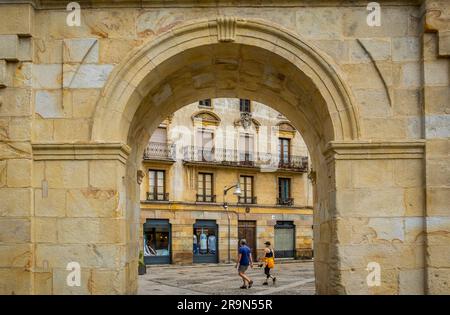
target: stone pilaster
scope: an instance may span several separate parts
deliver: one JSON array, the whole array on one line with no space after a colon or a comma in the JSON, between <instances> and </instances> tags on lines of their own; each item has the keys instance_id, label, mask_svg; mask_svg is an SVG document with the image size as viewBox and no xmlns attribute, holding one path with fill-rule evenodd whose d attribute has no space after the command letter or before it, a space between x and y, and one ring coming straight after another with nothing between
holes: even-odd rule
<instances>
[{"instance_id":1,"label":"stone pilaster","mask_svg":"<svg viewBox=\"0 0 450 315\"><path fill-rule=\"evenodd\" d=\"M32 39L34 23L34 8L28 4L16 4L14 5L0 5L0 147L0 288L0 294L29 294L33 291L31 268L32 264L31 227L31 218L33 211L31 180L32 173L31 148L30 144L33 112L32 99L32 82L31 78L32 62Z\"/></svg>"},{"instance_id":2,"label":"stone pilaster","mask_svg":"<svg viewBox=\"0 0 450 315\"><path fill-rule=\"evenodd\" d=\"M125 162L129 152L129 147L119 144L33 144L34 169L33 176L33 196L31 202L34 206L34 215L31 220L33 264L30 266L33 273L33 294L122 294L135 292L137 265L136 254L138 249L135 243L136 236L131 231L133 224L129 220L125 208ZM69 272L66 268L69 262L78 262L81 268L81 286L67 286L66 279Z\"/></svg>"},{"instance_id":3,"label":"stone pilaster","mask_svg":"<svg viewBox=\"0 0 450 315\"><path fill-rule=\"evenodd\" d=\"M425 246L423 234L425 226L423 217L424 209L423 157L424 142L419 140L402 142L337 142L331 143L326 153L330 170L330 179L333 187L330 191L329 219L323 222L320 227L320 244L328 244L328 261L335 269L329 270L329 279L336 281L324 293L367 294L423 294L424 290L423 282L425 269ZM370 262L378 263L381 268L381 286L368 286L366 279L369 273L367 269Z\"/></svg>"},{"instance_id":4,"label":"stone pilaster","mask_svg":"<svg viewBox=\"0 0 450 315\"><path fill-rule=\"evenodd\" d=\"M426 187L426 207L427 277L427 294L449 294L450 272L450 214L449 210L450 198L450 166L449 162L450 132L450 86L450 4L446 1L425 1L423 8L422 58L423 88L424 137L426 141L425 167Z\"/></svg>"}]
</instances>

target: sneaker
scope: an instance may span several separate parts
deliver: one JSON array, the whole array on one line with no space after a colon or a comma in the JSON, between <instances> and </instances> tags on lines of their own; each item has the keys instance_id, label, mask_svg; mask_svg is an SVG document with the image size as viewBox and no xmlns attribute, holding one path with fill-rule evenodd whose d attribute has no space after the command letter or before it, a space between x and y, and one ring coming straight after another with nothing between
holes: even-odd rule
<instances>
[{"instance_id":1,"label":"sneaker","mask_svg":"<svg viewBox=\"0 0 450 315\"><path fill-rule=\"evenodd\" d=\"M239 288L241 289L247 289L247 287L248 286L244 285Z\"/></svg>"},{"instance_id":2,"label":"sneaker","mask_svg":"<svg viewBox=\"0 0 450 315\"><path fill-rule=\"evenodd\" d=\"M274 277L273 279L273 283L274 285L276 281L276 277Z\"/></svg>"},{"instance_id":3,"label":"sneaker","mask_svg":"<svg viewBox=\"0 0 450 315\"><path fill-rule=\"evenodd\" d=\"M253 284L253 283L252 279L249 283L248 288L251 288Z\"/></svg>"},{"instance_id":4,"label":"sneaker","mask_svg":"<svg viewBox=\"0 0 450 315\"><path fill-rule=\"evenodd\" d=\"M262 284L264 285L268 285L268 282L267 281Z\"/></svg>"}]
</instances>

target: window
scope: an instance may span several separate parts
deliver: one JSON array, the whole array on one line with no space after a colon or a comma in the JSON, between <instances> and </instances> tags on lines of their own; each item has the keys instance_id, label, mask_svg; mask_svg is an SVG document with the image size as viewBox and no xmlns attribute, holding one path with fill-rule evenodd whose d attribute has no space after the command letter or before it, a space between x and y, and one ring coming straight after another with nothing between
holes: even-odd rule
<instances>
[{"instance_id":1,"label":"window","mask_svg":"<svg viewBox=\"0 0 450 315\"><path fill-rule=\"evenodd\" d=\"M241 195L239 198L239 203L250 204L255 204L256 202L256 197L253 196L253 176L240 176L240 181Z\"/></svg>"},{"instance_id":2,"label":"window","mask_svg":"<svg viewBox=\"0 0 450 315\"><path fill-rule=\"evenodd\" d=\"M247 133L245 134L241 134L240 137L239 143L240 149L239 156L241 164L248 165L252 165L253 161L254 161L253 152L254 140L253 136Z\"/></svg>"},{"instance_id":3,"label":"window","mask_svg":"<svg viewBox=\"0 0 450 315\"><path fill-rule=\"evenodd\" d=\"M198 129L197 134L197 147L198 145L197 151L198 151L196 160L201 161L213 161L214 145L214 135L213 131L206 129L201 128L203 129Z\"/></svg>"},{"instance_id":4,"label":"window","mask_svg":"<svg viewBox=\"0 0 450 315\"><path fill-rule=\"evenodd\" d=\"M213 195L213 174L209 173L198 173L198 184L197 197L197 201L204 202L215 202L215 195Z\"/></svg>"},{"instance_id":5,"label":"window","mask_svg":"<svg viewBox=\"0 0 450 315\"><path fill-rule=\"evenodd\" d=\"M165 193L165 171L161 170L149 170L149 190L147 198L149 200L158 200L162 201L164 200L168 200L168 194Z\"/></svg>"},{"instance_id":6,"label":"window","mask_svg":"<svg viewBox=\"0 0 450 315\"><path fill-rule=\"evenodd\" d=\"M167 143L167 130L166 128L158 127L154 132L151 137L149 142L154 143L163 143L163 144Z\"/></svg>"},{"instance_id":7,"label":"window","mask_svg":"<svg viewBox=\"0 0 450 315\"><path fill-rule=\"evenodd\" d=\"M197 220L193 227L193 263L218 263L218 226L215 221L211 220Z\"/></svg>"},{"instance_id":8,"label":"window","mask_svg":"<svg viewBox=\"0 0 450 315\"><path fill-rule=\"evenodd\" d=\"M281 258L285 258L296 257L295 240L295 226L292 221L277 221L276 226L275 224L274 230L275 238L274 236L275 257Z\"/></svg>"},{"instance_id":9,"label":"window","mask_svg":"<svg viewBox=\"0 0 450 315\"><path fill-rule=\"evenodd\" d=\"M211 99L203 99L205 100L200 100L199 102L199 106L206 107L211 107Z\"/></svg>"},{"instance_id":10,"label":"window","mask_svg":"<svg viewBox=\"0 0 450 315\"><path fill-rule=\"evenodd\" d=\"M291 197L291 179L289 178L279 178L278 181L278 204L283 205L291 205L293 204L293 200Z\"/></svg>"},{"instance_id":11,"label":"window","mask_svg":"<svg viewBox=\"0 0 450 315\"><path fill-rule=\"evenodd\" d=\"M160 219L147 219L145 223L143 228L144 232L143 243L144 241L144 260L145 264L153 264L170 263L171 234L171 228L170 224L168 220Z\"/></svg>"},{"instance_id":12,"label":"window","mask_svg":"<svg viewBox=\"0 0 450 315\"><path fill-rule=\"evenodd\" d=\"M279 163L282 165L289 164L290 158L290 139L286 138L279 138L279 144L278 148L279 154Z\"/></svg>"},{"instance_id":13,"label":"window","mask_svg":"<svg viewBox=\"0 0 450 315\"><path fill-rule=\"evenodd\" d=\"M250 100L246 99L240 99L240 111L243 112L249 112L247 113L251 112L250 104L251 104Z\"/></svg>"},{"instance_id":14,"label":"window","mask_svg":"<svg viewBox=\"0 0 450 315\"><path fill-rule=\"evenodd\" d=\"M146 149L145 148L144 155L144 159L166 159L172 157L171 152L167 143L167 129L165 128L158 127L154 132L151 137Z\"/></svg>"}]
</instances>

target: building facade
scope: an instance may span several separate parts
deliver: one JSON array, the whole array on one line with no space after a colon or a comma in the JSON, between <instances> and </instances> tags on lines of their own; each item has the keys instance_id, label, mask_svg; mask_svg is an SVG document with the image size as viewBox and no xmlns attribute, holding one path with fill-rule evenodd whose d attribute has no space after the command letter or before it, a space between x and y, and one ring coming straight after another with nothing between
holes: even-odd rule
<instances>
[{"instance_id":1,"label":"building facade","mask_svg":"<svg viewBox=\"0 0 450 315\"><path fill-rule=\"evenodd\" d=\"M147 264L160 263L180 263L225 262L236 257L239 239L245 238L252 250L254 260L261 256L265 241L269 241L274 245L277 258L311 258L313 254L312 243L312 184L308 178L309 162L307 148L300 134L283 115L263 104L244 99L218 98L204 100L185 106L174 113L159 126L153 134L145 151L142 166L146 178L141 185L141 217L144 252L144 259ZM235 185L239 186L241 193L237 196Z\"/></svg>"}]
</instances>

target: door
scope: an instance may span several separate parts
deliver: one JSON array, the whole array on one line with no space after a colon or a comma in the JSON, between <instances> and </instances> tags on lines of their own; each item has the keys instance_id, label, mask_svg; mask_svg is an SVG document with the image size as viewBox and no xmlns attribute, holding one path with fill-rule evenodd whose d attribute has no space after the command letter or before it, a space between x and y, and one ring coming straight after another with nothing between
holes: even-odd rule
<instances>
[{"instance_id":1,"label":"door","mask_svg":"<svg viewBox=\"0 0 450 315\"><path fill-rule=\"evenodd\" d=\"M274 246L275 252L275 256L279 258L295 258L295 226L292 221L277 221L277 223L275 226L275 241Z\"/></svg>"},{"instance_id":2,"label":"door","mask_svg":"<svg viewBox=\"0 0 450 315\"><path fill-rule=\"evenodd\" d=\"M279 143L278 147L279 155L279 160L280 166L287 166L289 165L290 157L290 139L284 138L279 138Z\"/></svg>"},{"instance_id":3,"label":"door","mask_svg":"<svg viewBox=\"0 0 450 315\"><path fill-rule=\"evenodd\" d=\"M239 144L239 161L241 165L247 165L252 166L254 162L254 157L253 153L254 145L254 139L253 135L246 133L240 135Z\"/></svg>"},{"instance_id":4,"label":"door","mask_svg":"<svg viewBox=\"0 0 450 315\"><path fill-rule=\"evenodd\" d=\"M256 221L244 221L240 220L238 223L238 235L239 241L242 239L246 239L247 243L247 244L250 248L252 252L252 256L254 262L257 258L256 234Z\"/></svg>"},{"instance_id":5,"label":"door","mask_svg":"<svg viewBox=\"0 0 450 315\"><path fill-rule=\"evenodd\" d=\"M283 205L288 205L292 204L291 195L291 182L290 178L279 178L278 189L278 204Z\"/></svg>"},{"instance_id":6,"label":"door","mask_svg":"<svg viewBox=\"0 0 450 315\"><path fill-rule=\"evenodd\" d=\"M197 132L197 156L196 161L201 161L205 162L209 161L213 161L214 145L214 134L212 130L204 129L199 129Z\"/></svg>"}]
</instances>

